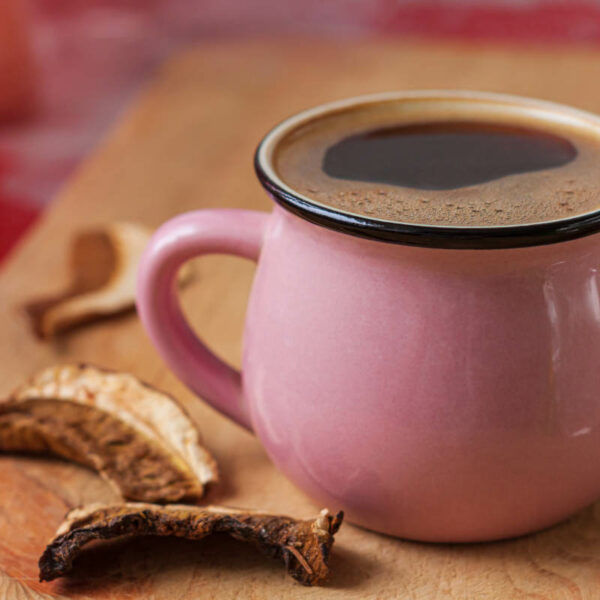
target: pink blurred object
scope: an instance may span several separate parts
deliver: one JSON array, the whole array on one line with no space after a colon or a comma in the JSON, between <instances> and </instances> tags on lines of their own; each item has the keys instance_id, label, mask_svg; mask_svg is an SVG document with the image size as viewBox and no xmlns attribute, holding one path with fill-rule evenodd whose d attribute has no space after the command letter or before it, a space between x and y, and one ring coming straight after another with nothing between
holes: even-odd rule
<instances>
[{"instance_id":1,"label":"pink blurred object","mask_svg":"<svg viewBox=\"0 0 600 600\"><path fill-rule=\"evenodd\" d=\"M13 119L18 113L6 110L0 133L0 260L34 221L36 215L50 200L84 156L89 153L160 59L166 54L155 15L139 4L98 2L36 1L17 4L0 0L0 33L5 29L10 33L10 48L19 48L10 53L12 68L5 68L1 57L0 96L4 87L11 88L3 80L17 81L11 93L11 103L27 107L18 120ZM31 53L27 47L28 34L32 43ZM31 111L33 97L35 110Z\"/></svg>"},{"instance_id":2,"label":"pink blurred object","mask_svg":"<svg viewBox=\"0 0 600 600\"><path fill-rule=\"evenodd\" d=\"M9 168L0 168L0 221L16 218L8 207L19 205L25 214L34 214L47 204L83 157L88 154L158 63L183 44L221 35L281 35L305 33L341 37L371 33L436 37L600 43L600 0L486 0L281 0L85 0L0 0L0 118L31 117L0 129L0 158ZM16 230L5 226L1 246L11 248L6 238Z\"/></svg>"},{"instance_id":3,"label":"pink blurred object","mask_svg":"<svg viewBox=\"0 0 600 600\"><path fill-rule=\"evenodd\" d=\"M32 109L34 96L34 76L31 46L29 15L22 0L1 0L0 5L0 120L5 120L19 118L29 113Z\"/></svg>"}]
</instances>

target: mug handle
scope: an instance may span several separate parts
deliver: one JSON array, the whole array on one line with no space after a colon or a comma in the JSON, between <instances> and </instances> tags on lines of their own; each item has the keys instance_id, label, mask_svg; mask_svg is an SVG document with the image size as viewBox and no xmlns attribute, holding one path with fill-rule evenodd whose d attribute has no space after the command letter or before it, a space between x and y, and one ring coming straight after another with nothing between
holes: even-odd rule
<instances>
[{"instance_id":1,"label":"mug handle","mask_svg":"<svg viewBox=\"0 0 600 600\"><path fill-rule=\"evenodd\" d=\"M241 373L227 364L210 351L195 334L185 319L178 300L176 279L179 268L187 261L198 256L215 253L235 255L257 261L259 256L269 213L237 209L211 209L196 211L177 216L160 227L153 236L142 257L138 273L137 292L137 307L143 326L162 357L176 374L189 388L219 411L244 427L251 430L250 420L243 402Z\"/></svg>"}]
</instances>

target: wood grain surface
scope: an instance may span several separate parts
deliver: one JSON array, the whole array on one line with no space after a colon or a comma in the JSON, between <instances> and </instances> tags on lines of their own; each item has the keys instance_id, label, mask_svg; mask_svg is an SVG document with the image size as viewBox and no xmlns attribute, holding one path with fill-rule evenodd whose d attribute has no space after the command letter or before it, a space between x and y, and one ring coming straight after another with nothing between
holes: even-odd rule
<instances>
[{"instance_id":1,"label":"wood grain surface","mask_svg":"<svg viewBox=\"0 0 600 600\"><path fill-rule=\"evenodd\" d=\"M485 47L365 41L351 43L298 40L211 42L189 50L168 63L91 159L80 169L40 224L0 274L0 393L4 394L36 370L52 363L77 360L129 371L181 397L200 424L207 444L219 460L224 481L206 500L308 517L320 509L275 471L257 440L193 397L171 374L150 344L134 314L82 329L52 344L36 342L17 306L31 296L60 289L67 277L65 258L70 234L84 226L125 218L155 226L179 212L201 207L228 206L269 210L270 202L252 175L252 153L262 134L276 122L294 112L317 103L356 94L397 89L446 87L502 91L547 98L600 112L600 53L590 50ZM468 545L434 545L409 542L371 533L346 523L338 535L331 561L332 578L324 588L303 588L287 577L281 565L228 538L207 539L197 543L174 540L130 540L92 547L79 559L75 576L47 584L37 583L37 559L67 509L86 502L116 499L95 474L59 460L0 456L0 599L51 598L187 600L205 598L518 599L600 599L600 503L583 511L564 523L535 535L496 543ZM183 292L183 302L193 324L221 356L239 365L245 305L254 266L237 258L211 257L197 261L198 281Z\"/></svg>"}]
</instances>

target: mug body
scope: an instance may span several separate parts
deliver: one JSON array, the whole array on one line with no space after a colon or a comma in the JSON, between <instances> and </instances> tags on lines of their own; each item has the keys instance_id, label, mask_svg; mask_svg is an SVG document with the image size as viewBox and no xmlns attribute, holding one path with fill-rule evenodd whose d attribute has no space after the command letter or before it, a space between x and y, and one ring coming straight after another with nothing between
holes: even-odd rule
<instances>
[{"instance_id":1,"label":"mug body","mask_svg":"<svg viewBox=\"0 0 600 600\"><path fill-rule=\"evenodd\" d=\"M471 541L513 536L554 524L600 496L600 293L597 274L600 256L598 235L549 245L509 249L456 250L415 247L363 239L314 225L277 205L268 223L247 316L243 363L243 394L252 426L275 464L296 484L320 502L346 510L350 521L385 533L428 541Z\"/></svg>"},{"instance_id":2,"label":"mug body","mask_svg":"<svg viewBox=\"0 0 600 600\"><path fill-rule=\"evenodd\" d=\"M150 337L172 369L193 391L240 424L256 432L275 464L299 487L321 503L345 511L352 522L389 534L427 541L457 542L495 539L526 533L557 522L600 497L600 291L598 281L600 258L600 209L544 221L497 225L439 225L387 220L326 205L286 184L275 169L277 147L287 136L323 117L377 104L427 120L438 115L546 125L557 122L600 139L600 117L543 101L476 92L412 91L351 99L316 108L291 117L268 133L256 152L255 165L259 180L277 203L271 214L239 210L204 210L177 217L159 229L143 255L138 283L138 310ZM196 255L225 252L259 261L247 315L241 374L210 352L186 322L174 293L178 267Z\"/></svg>"}]
</instances>

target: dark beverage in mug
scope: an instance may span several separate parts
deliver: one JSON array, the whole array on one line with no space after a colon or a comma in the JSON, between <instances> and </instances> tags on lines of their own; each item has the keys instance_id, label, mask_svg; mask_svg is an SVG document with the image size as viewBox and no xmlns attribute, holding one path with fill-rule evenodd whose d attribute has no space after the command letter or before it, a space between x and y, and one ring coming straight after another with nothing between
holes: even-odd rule
<instances>
[{"instance_id":1,"label":"dark beverage in mug","mask_svg":"<svg viewBox=\"0 0 600 600\"><path fill-rule=\"evenodd\" d=\"M496 226L550 221L596 210L600 204L600 140L587 129L519 117L506 122L502 119L456 111L452 114L438 114L434 117L402 110L402 105L381 104L376 106L359 105L350 111L333 113L290 132L281 142L274 157L275 168L284 182L313 201L352 214L389 221L446 226Z\"/></svg>"}]
</instances>

